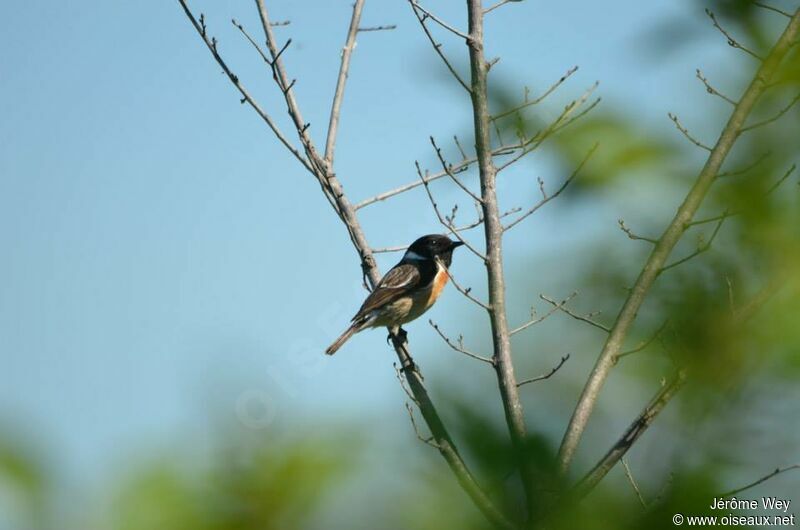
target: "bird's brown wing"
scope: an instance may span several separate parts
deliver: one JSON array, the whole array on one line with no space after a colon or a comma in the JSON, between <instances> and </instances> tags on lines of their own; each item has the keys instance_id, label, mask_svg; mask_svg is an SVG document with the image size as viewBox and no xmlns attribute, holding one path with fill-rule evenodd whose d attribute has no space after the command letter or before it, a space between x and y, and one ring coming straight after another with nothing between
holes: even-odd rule
<instances>
[{"instance_id":1,"label":"bird's brown wing","mask_svg":"<svg viewBox=\"0 0 800 530\"><path fill-rule=\"evenodd\" d=\"M370 312L396 300L419 284L421 278L421 274L416 266L411 264L399 264L390 270L381 280L374 290L367 298L357 313L352 320L355 321L368 316Z\"/></svg>"}]
</instances>

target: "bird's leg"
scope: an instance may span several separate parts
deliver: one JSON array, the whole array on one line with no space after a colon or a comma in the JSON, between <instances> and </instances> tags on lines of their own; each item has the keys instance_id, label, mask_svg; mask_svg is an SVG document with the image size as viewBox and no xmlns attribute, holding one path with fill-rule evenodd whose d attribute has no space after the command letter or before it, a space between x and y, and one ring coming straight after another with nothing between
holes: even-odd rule
<instances>
[{"instance_id":1,"label":"bird's leg","mask_svg":"<svg viewBox=\"0 0 800 530\"><path fill-rule=\"evenodd\" d=\"M387 344L391 343L393 339L397 341L399 345L403 346L407 344L407 333L402 327L396 326L398 327L391 327L387 336Z\"/></svg>"},{"instance_id":2,"label":"bird's leg","mask_svg":"<svg viewBox=\"0 0 800 530\"><path fill-rule=\"evenodd\" d=\"M403 348L405 351L405 346L408 344L407 333L402 327L397 326L390 328L390 332L387 336L387 343L391 342L393 346ZM406 360L401 368L401 371L413 371L418 373L416 365L406 350Z\"/></svg>"},{"instance_id":3,"label":"bird's leg","mask_svg":"<svg viewBox=\"0 0 800 530\"><path fill-rule=\"evenodd\" d=\"M399 327L397 332L396 333L397 336L401 344L405 345L408 343L407 338L407 332L401 327Z\"/></svg>"}]
</instances>

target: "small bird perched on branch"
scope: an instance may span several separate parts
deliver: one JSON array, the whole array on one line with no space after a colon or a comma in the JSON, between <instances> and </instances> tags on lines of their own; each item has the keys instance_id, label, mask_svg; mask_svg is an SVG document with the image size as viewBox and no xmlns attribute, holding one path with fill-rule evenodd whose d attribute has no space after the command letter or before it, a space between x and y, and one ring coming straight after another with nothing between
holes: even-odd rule
<instances>
[{"instance_id":1,"label":"small bird perched on branch","mask_svg":"<svg viewBox=\"0 0 800 530\"><path fill-rule=\"evenodd\" d=\"M401 331L400 326L417 318L430 308L438 298L449 278L448 269L451 263L453 250L464 243L450 240L446 235L431 234L421 237L412 243L398 264L389 270L366 299L352 320L350 327L324 352L331 356L349 339L356 333L368 328L383 327Z\"/></svg>"}]
</instances>

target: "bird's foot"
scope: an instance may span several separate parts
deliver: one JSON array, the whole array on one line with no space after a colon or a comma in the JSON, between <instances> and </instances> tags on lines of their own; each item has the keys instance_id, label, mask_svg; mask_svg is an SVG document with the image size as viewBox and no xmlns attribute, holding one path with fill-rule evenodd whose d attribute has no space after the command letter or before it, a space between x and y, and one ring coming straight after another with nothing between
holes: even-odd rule
<instances>
[{"instance_id":1,"label":"bird's foot","mask_svg":"<svg viewBox=\"0 0 800 530\"><path fill-rule=\"evenodd\" d=\"M397 341L401 345L406 345L408 341L407 340L407 333L402 327L398 327L397 331L393 331L393 330L389 332L386 339L388 344L392 344L393 339Z\"/></svg>"}]
</instances>

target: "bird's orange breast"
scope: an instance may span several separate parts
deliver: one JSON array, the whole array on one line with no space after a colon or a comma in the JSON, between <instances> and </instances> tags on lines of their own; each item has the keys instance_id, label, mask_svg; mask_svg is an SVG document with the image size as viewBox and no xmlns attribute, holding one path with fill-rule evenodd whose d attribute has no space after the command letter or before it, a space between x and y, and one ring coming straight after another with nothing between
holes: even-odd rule
<instances>
[{"instance_id":1,"label":"bird's orange breast","mask_svg":"<svg viewBox=\"0 0 800 530\"><path fill-rule=\"evenodd\" d=\"M431 290L427 303L427 307L429 307L437 300L448 281L449 280L449 276L446 270L442 267L440 267L432 283Z\"/></svg>"}]
</instances>

